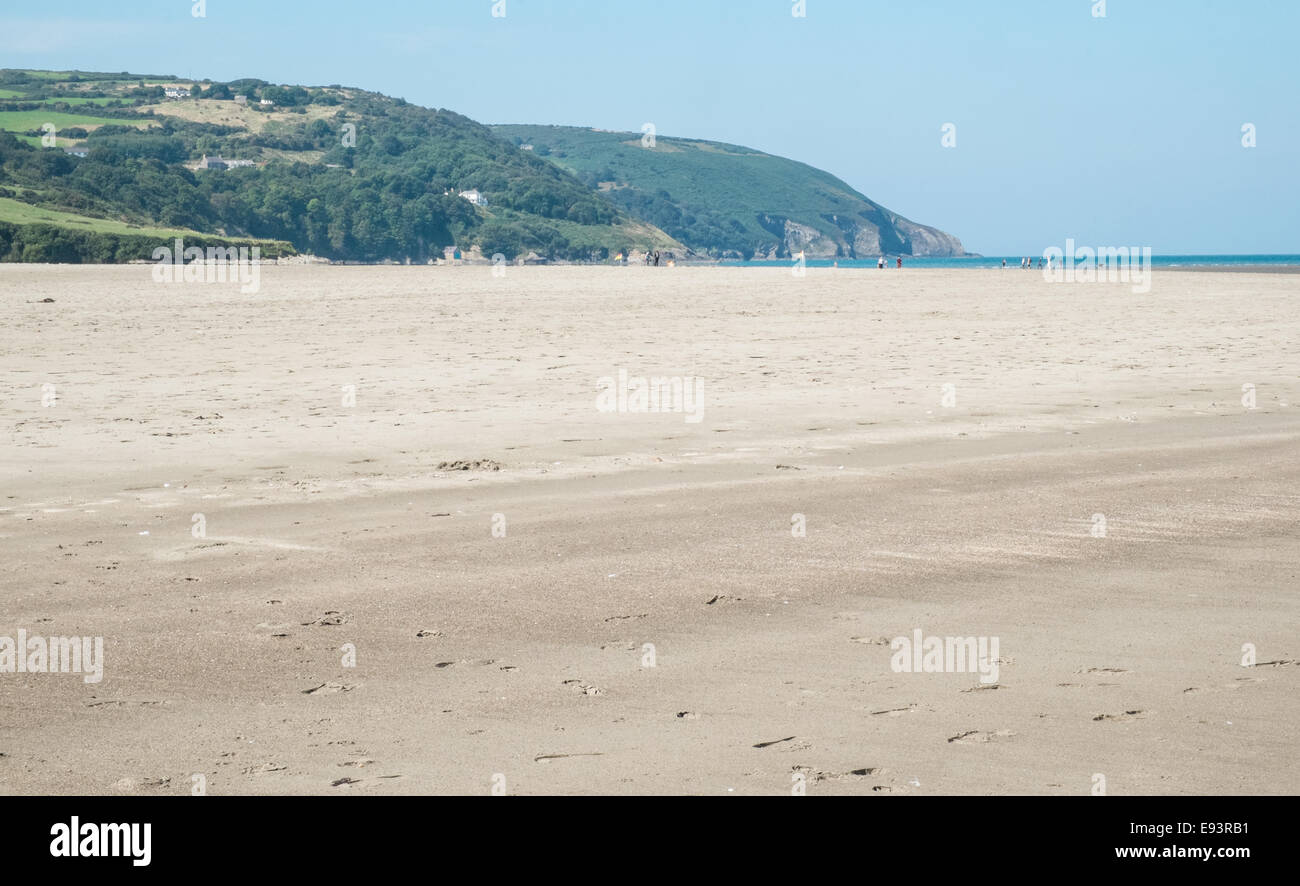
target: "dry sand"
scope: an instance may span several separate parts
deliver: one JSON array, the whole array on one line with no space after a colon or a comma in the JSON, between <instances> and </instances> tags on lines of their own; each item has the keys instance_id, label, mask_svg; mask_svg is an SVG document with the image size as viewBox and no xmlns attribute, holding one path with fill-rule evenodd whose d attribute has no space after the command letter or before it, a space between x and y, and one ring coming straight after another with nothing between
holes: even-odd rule
<instances>
[{"instance_id":1,"label":"dry sand","mask_svg":"<svg viewBox=\"0 0 1300 886\"><path fill-rule=\"evenodd\" d=\"M685 269L439 268L264 268L258 295L221 285L155 285L147 268L0 266L0 563L0 635L103 636L104 681L90 685L74 674L0 674L0 792L189 794L196 773L211 793L327 793L614 793L789 794L802 774L808 794L1089 793L1101 774L1109 794L1300 792L1295 736L1300 723L1300 493L1300 276L1158 272L1148 295L1121 284L1054 285L1026 272ZM998 637L1001 658L996 689L969 673L894 673L889 639L920 629L928 636ZM597 411L597 380L619 373L701 378L704 419ZM1257 649L1257 667L1242 667L1244 644Z\"/></svg>"}]
</instances>

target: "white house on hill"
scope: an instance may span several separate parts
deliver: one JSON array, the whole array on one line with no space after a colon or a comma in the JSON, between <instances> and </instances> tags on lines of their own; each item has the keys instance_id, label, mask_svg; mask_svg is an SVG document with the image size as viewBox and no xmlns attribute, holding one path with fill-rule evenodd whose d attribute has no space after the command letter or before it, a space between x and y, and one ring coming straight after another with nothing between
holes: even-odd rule
<instances>
[{"instance_id":1,"label":"white house on hill","mask_svg":"<svg viewBox=\"0 0 1300 886\"><path fill-rule=\"evenodd\" d=\"M199 164L199 169L222 170L236 168L251 167L256 165L255 161L249 160L242 160L228 159L220 157L211 157L204 155Z\"/></svg>"},{"instance_id":2,"label":"white house on hill","mask_svg":"<svg viewBox=\"0 0 1300 886\"><path fill-rule=\"evenodd\" d=\"M485 196L480 193L477 189L473 189L459 192L460 197L467 200L476 206L487 206L487 200Z\"/></svg>"}]
</instances>

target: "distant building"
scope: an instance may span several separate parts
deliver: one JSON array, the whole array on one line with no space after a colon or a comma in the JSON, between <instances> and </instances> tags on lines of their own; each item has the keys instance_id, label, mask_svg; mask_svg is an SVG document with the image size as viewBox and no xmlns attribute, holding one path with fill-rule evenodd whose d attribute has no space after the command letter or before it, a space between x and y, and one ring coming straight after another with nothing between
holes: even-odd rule
<instances>
[{"instance_id":1,"label":"distant building","mask_svg":"<svg viewBox=\"0 0 1300 886\"><path fill-rule=\"evenodd\" d=\"M250 167L256 165L254 160L242 160L228 159L220 157L209 157L205 154L201 159L198 169L224 170L234 168Z\"/></svg>"},{"instance_id":2,"label":"distant building","mask_svg":"<svg viewBox=\"0 0 1300 886\"><path fill-rule=\"evenodd\" d=\"M487 199L476 189L459 192L459 196L477 206L487 206Z\"/></svg>"},{"instance_id":3,"label":"distant building","mask_svg":"<svg viewBox=\"0 0 1300 886\"><path fill-rule=\"evenodd\" d=\"M188 88L180 87L165 87L165 93L166 97L176 99L189 97L191 93Z\"/></svg>"},{"instance_id":4,"label":"distant building","mask_svg":"<svg viewBox=\"0 0 1300 886\"><path fill-rule=\"evenodd\" d=\"M521 150L526 151L530 151L528 152L534 151L534 145L530 144L526 144L521 146Z\"/></svg>"},{"instance_id":5,"label":"distant building","mask_svg":"<svg viewBox=\"0 0 1300 886\"><path fill-rule=\"evenodd\" d=\"M275 105L274 101L264 98L259 101L259 105L265 107L270 107Z\"/></svg>"},{"instance_id":6,"label":"distant building","mask_svg":"<svg viewBox=\"0 0 1300 886\"><path fill-rule=\"evenodd\" d=\"M247 96L241 95L236 95L234 98L234 102L239 105L248 105L248 100Z\"/></svg>"},{"instance_id":7,"label":"distant building","mask_svg":"<svg viewBox=\"0 0 1300 886\"><path fill-rule=\"evenodd\" d=\"M65 153L71 156L82 158L88 157L88 152L84 149L65 148Z\"/></svg>"}]
</instances>

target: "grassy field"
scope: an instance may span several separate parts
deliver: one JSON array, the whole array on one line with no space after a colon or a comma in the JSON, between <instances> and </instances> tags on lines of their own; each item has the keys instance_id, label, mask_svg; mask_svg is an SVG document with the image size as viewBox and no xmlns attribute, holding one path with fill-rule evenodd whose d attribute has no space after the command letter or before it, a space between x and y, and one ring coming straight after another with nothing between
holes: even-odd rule
<instances>
[{"instance_id":1,"label":"grassy field","mask_svg":"<svg viewBox=\"0 0 1300 886\"><path fill-rule=\"evenodd\" d=\"M0 130L16 133L22 133L33 130L40 130L45 123L50 123L60 130L72 127L79 127L89 130L110 124L132 125L143 128L153 124L148 121L140 121L125 119L114 119L67 112L37 110L33 111L0 111Z\"/></svg>"},{"instance_id":2,"label":"grassy field","mask_svg":"<svg viewBox=\"0 0 1300 886\"><path fill-rule=\"evenodd\" d=\"M10 198L0 198L0 221L16 224L50 224L99 233L130 234L170 238L199 234L189 230L134 225L115 220L95 218L33 206Z\"/></svg>"},{"instance_id":3,"label":"grassy field","mask_svg":"<svg viewBox=\"0 0 1300 886\"><path fill-rule=\"evenodd\" d=\"M96 105L104 105L111 101L116 101L116 98L100 97L67 97L62 96L42 99L31 99L34 101L42 101L48 104L52 104L62 102L74 106L91 104Z\"/></svg>"},{"instance_id":4,"label":"grassy field","mask_svg":"<svg viewBox=\"0 0 1300 886\"><path fill-rule=\"evenodd\" d=\"M50 80L56 81L66 79L71 76L71 72L63 71L43 71L22 69L18 69L20 73L24 74L33 79Z\"/></svg>"},{"instance_id":5,"label":"grassy field","mask_svg":"<svg viewBox=\"0 0 1300 886\"><path fill-rule=\"evenodd\" d=\"M296 254L294 248L286 242L245 237L229 237L183 229L131 224L117 220L87 217L73 213L32 206L9 198L0 198L0 225L26 226L31 225L52 225L69 232L78 231L86 234L123 237L134 243L156 241L151 245L146 245L145 251L137 256L145 259L154 246L170 246L175 239L179 238L191 244L196 242L210 245L223 243L260 246L265 257ZM23 227L14 227L11 231L28 230ZM62 261L69 259L50 259Z\"/></svg>"},{"instance_id":6,"label":"grassy field","mask_svg":"<svg viewBox=\"0 0 1300 886\"><path fill-rule=\"evenodd\" d=\"M48 224L96 233L121 234L156 237L160 240L169 240L179 237L185 238L200 237L210 240L221 239L221 235L207 234L187 229L159 227L145 225L139 226L116 220L89 217L34 206L9 198L0 198L0 221L15 224ZM269 243L273 241L258 241L254 238L228 238L243 241Z\"/></svg>"},{"instance_id":7,"label":"grassy field","mask_svg":"<svg viewBox=\"0 0 1300 886\"><path fill-rule=\"evenodd\" d=\"M0 99L6 99L19 98L24 94L21 92L9 89L0 88Z\"/></svg>"}]
</instances>

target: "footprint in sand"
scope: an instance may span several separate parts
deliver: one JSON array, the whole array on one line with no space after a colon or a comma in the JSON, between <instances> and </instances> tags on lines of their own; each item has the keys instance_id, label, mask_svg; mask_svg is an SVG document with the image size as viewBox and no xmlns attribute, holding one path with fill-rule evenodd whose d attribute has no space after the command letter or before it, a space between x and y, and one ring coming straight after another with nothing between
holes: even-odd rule
<instances>
[{"instance_id":1,"label":"footprint in sand","mask_svg":"<svg viewBox=\"0 0 1300 886\"><path fill-rule=\"evenodd\" d=\"M323 615L312 621L301 623L304 626L340 626L347 623L349 619L346 614L336 611L327 611Z\"/></svg>"},{"instance_id":2,"label":"footprint in sand","mask_svg":"<svg viewBox=\"0 0 1300 886\"><path fill-rule=\"evenodd\" d=\"M445 461L439 463L436 470L443 471L483 471L496 472L502 470L503 464L489 459Z\"/></svg>"},{"instance_id":3,"label":"footprint in sand","mask_svg":"<svg viewBox=\"0 0 1300 886\"><path fill-rule=\"evenodd\" d=\"M559 754L541 755L535 757L533 762L540 763L547 763L557 760L588 757L598 757L604 754L600 752L590 752L586 753Z\"/></svg>"},{"instance_id":4,"label":"footprint in sand","mask_svg":"<svg viewBox=\"0 0 1300 886\"><path fill-rule=\"evenodd\" d=\"M489 666L496 663L496 659L480 659L478 660L463 660L438 662L433 666L438 669L444 669L454 667L460 665L467 665L479 667Z\"/></svg>"},{"instance_id":5,"label":"footprint in sand","mask_svg":"<svg viewBox=\"0 0 1300 886\"><path fill-rule=\"evenodd\" d=\"M270 762L245 767L242 771L243 775L254 777L274 772L285 771L287 767L278 763Z\"/></svg>"},{"instance_id":6,"label":"footprint in sand","mask_svg":"<svg viewBox=\"0 0 1300 886\"><path fill-rule=\"evenodd\" d=\"M878 777L884 774L885 770L878 767L864 767L844 772L838 773L812 769L806 766L797 765L792 767L792 772L802 773L810 782L815 783L831 780L857 780L874 777Z\"/></svg>"},{"instance_id":7,"label":"footprint in sand","mask_svg":"<svg viewBox=\"0 0 1300 886\"><path fill-rule=\"evenodd\" d=\"M1004 738L1013 736L1017 734L1010 730L1000 730L992 732L973 730L948 738L947 743L964 744L989 743L998 738Z\"/></svg>"},{"instance_id":8,"label":"footprint in sand","mask_svg":"<svg viewBox=\"0 0 1300 886\"><path fill-rule=\"evenodd\" d=\"M1232 690L1236 690L1241 688L1246 685L1266 682L1264 678L1252 677L1238 677L1231 683L1223 684L1225 689Z\"/></svg>"},{"instance_id":9,"label":"footprint in sand","mask_svg":"<svg viewBox=\"0 0 1300 886\"><path fill-rule=\"evenodd\" d=\"M142 789L157 789L167 787L171 781L171 777L160 777L136 779L128 777L124 777L113 784L113 789L123 792L132 792Z\"/></svg>"},{"instance_id":10,"label":"footprint in sand","mask_svg":"<svg viewBox=\"0 0 1300 886\"><path fill-rule=\"evenodd\" d=\"M1147 712L1140 710L1132 710L1117 714L1101 714L1097 715L1092 718L1094 722L1107 721L1125 721L1142 718Z\"/></svg>"},{"instance_id":11,"label":"footprint in sand","mask_svg":"<svg viewBox=\"0 0 1300 886\"><path fill-rule=\"evenodd\" d=\"M563 681L562 685L571 687L580 694L586 696L599 696L604 694L604 690L596 686L584 682L580 680L569 680Z\"/></svg>"},{"instance_id":12,"label":"footprint in sand","mask_svg":"<svg viewBox=\"0 0 1300 886\"><path fill-rule=\"evenodd\" d=\"M329 681L313 688L301 691L303 694L314 695L323 695L349 692L357 687L353 684L347 684L331 681Z\"/></svg>"}]
</instances>

